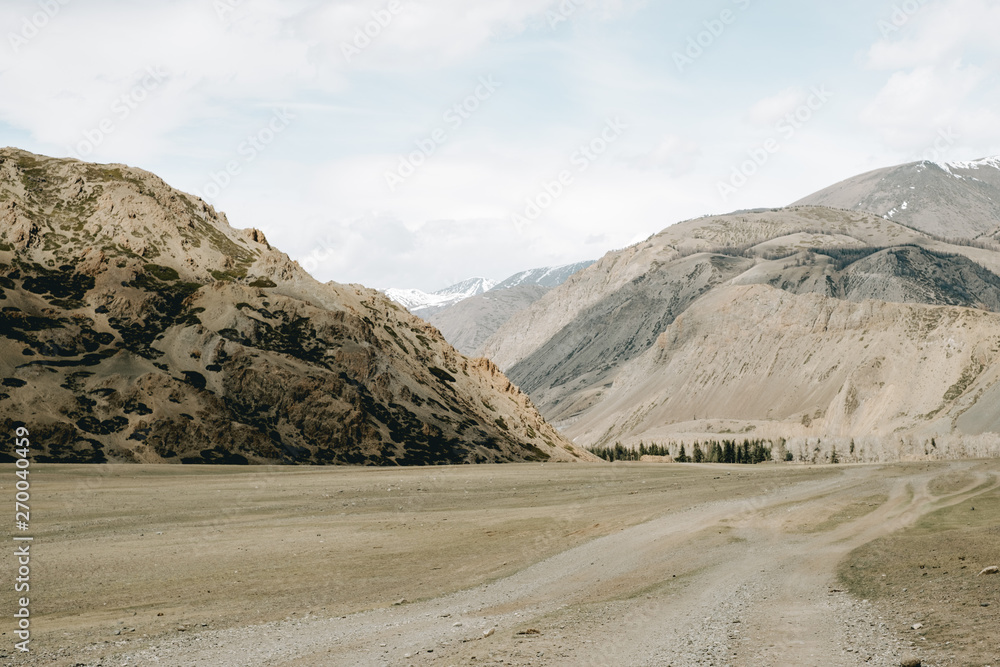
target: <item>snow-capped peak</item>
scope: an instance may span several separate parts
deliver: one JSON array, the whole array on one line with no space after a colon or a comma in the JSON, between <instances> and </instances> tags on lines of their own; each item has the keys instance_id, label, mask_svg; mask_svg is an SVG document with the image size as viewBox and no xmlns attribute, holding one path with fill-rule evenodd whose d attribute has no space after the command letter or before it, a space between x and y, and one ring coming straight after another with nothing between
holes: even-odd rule
<instances>
[{"instance_id":1,"label":"snow-capped peak","mask_svg":"<svg viewBox=\"0 0 1000 667\"><path fill-rule=\"evenodd\" d=\"M959 161L947 163L949 167L953 169L976 170L982 167L990 167L1000 169L1000 156L995 156L973 161Z\"/></svg>"},{"instance_id":2,"label":"snow-capped peak","mask_svg":"<svg viewBox=\"0 0 1000 667\"><path fill-rule=\"evenodd\" d=\"M415 313L428 308L443 308L468 298L487 291L497 284L494 280L480 277L476 277L458 283L432 293L428 293L417 289L387 289L383 291L389 298Z\"/></svg>"},{"instance_id":3,"label":"snow-capped peak","mask_svg":"<svg viewBox=\"0 0 1000 667\"><path fill-rule=\"evenodd\" d=\"M594 261L588 261L556 267L546 267L520 272L511 276L495 286L495 289L507 289L523 285L537 285L545 287L555 287L562 284L573 274L591 265Z\"/></svg>"},{"instance_id":4,"label":"snow-capped peak","mask_svg":"<svg viewBox=\"0 0 1000 667\"><path fill-rule=\"evenodd\" d=\"M430 315L429 309L439 310L469 298L495 289L499 290L524 285L535 285L543 287L556 287L566 281L570 276L594 263L592 260L558 267L546 267L520 272L499 283L491 279L480 277L471 278L434 292L430 293L415 289L390 289L382 290L388 297L417 315Z\"/></svg>"},{"instance_id":5,"label":"snow-capped peak","mask_svg":"<svg viewBox=\"0 0 1000 667\"><path fill-rule=\"evenodd\" d=\"M469 279L435 292L436 295L458 297L459 300L480 294L493 288L497 283L497 281L480 277L477 277Z\"/></svg>"}]
</instances>

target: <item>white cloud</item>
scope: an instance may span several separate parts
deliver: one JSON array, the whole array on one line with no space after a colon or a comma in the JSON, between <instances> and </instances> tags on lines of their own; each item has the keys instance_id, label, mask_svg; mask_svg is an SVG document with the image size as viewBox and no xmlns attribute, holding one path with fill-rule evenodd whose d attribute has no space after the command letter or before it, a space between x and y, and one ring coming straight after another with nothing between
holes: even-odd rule
<instances>
[{"instance_id":1,"label":"white cloud","mask_svg":"<svg viewBox=\"0 0 1000 667\"><path fill-rule=\"evenodd\" d=\"M797 86L788 88L773 95L762 99L757 102L748 110L746 118L749 123L760 126L772 126L788 114L793 112L806 101L808 94L803 88Z\"/></svg>"},{"instance_id":2,"label":"white cloud","mask_svg":"<svg viewBox=\"0 0 1000 667\"><path fill-rule=\"evenodd\" d=\"M1000 55L1000 42L996 38L996 29L1000 22L1000 5L991 0L942 0L927 5L903 20L897 20L902 24L887 32L886 37L873 45L869 51L867 61L868 67L879 70L895 70L925 66L935 66L943 62L947 63L977 51L995 56Z\"/></svg>"},{"instance_id":3,"label":"white cloud","mask_svg":"<svg viewBox=\"0 0 1000 667\"><path fill-rule=\"evenodd\" d=\"M898 149L916 148L938 129L962 124L968 115L970 95L984 79L984 72L975 67L956 63L950 68L923 66L908 72L897 72L891 75L884 87L862 113L862 120L880 130L885 141L891 146Z\"/></svg>"},{"instance_id":4,"label":"white cloud","mask_svg":"<svg viewBox=\"0 0 1000 667\"><path fill-rule=\"evenodd\" d=\"M876 130L887 147L901 152L909 158L924 154L942 132L957 134L963 143L956 151L987 152L1000 138L1000 118L995 111L1000 100L995 86L990 85L1000 58L1000 42L996 38L996 26L1000 24L1000 5L990 0L942 0L927 5L904 20L896 20L900 25L872 46L867 55L866 64L869 69L891 72L881 89L860 114L861 122Z\"/></svg>"},{"instance_id":5,"label":"white cloud","mask_svg":"<svg viewBox=\"0 0 1000 667\"><path fill-rule=\"evenodd\" d=\"M659 143L654 145L650 150L636 155L623 158L625 162L639 169L650 169L664 171L674 177L682 176L692 173L696 168L702 152L701 147L696 141L675 135L666 135Z\"/></svg>"},{"instance_id":6,"label":"white cloud","mask_svg":"<svg viewBox=\"0 0 1000 667\"><path fill-rule=\"evenodd\" d=\"M703 8L637 0L400 0L400 12L387 20L388 0L175 0L153 3L71 0L16 52L0 33L0 132L28 149L59 155L110 119L114 130L87 159L126 162L156 171L181 188L200 191L232 159L243 159L236 147L283 106L299 116L292 127L240 173L215 201L236 226L257 226L293 257L307 258L332 233L337 240L318 273L323 278L435 289L476 272L498 279L526 267L589 259L683 219L735 206L780 205L839 178L919 152L936 138L939 126L952 124L968 145L956 146L955 157L978 157L1000 146L1000 105L994 79L1000 52L989 30L1000 22L995 0L930 0L895 32L852 61L856 39L869 39L878 10L868 5L861 20L860 0L838 11L859 11L854 42L822 31L796 52L800 67L778 67L759 43L759 31L731 31L716 47L741 67L699 65L699 77L680 77L664 50L705 19ZM808 72L823 72L836 90L836 104L817 117L729 204L720 203L715 186L734 160L743 161L808 94ZM630 125L624 136L532 223L518 230L510 219L570 162L572 153L617 115ZM443 122L442 113L473 90L480 75L494 74L504 87L460 128L452 128L433 156L395 191L388 189L384 174ZM0 2L0 24L17 31L41 0ZM348 62L342 47L368 26L372 43ZM786 6L759 6L761 25L790 20ZM122 118L117 110L137 86L144 98ZM154 88L141 87L149 66L165 73ZM566 22L548 23L571 5ZM234 8L220 16L215 9L227 1Z\"/></svg>"},{"instance_id":7,"label":"white cloud","mask_svg":"<svg viewBox=\"0 0 1000 667\"><path fill-rule=\"evenodd\" d=\"M232 112L225 106L235 100L285 97L303 84L318 85L304 44L282 32L282 15L261 2L265 11L231 24L220 20L209 3L188 1L165 4L71 3L64 7L36 36L17 50L0 49L0 119L32 133L39 141L61 146L72 144L107 119L115 120L117 133L161 147L160 140L173 130ZM116 102L140 86L149 69L164 73L163 80L125 119L115 109ZM17 25L18 8L5 3L0 15L2 24ZM155 25L155 30L135 28Z\"/></svg>"}]
</instances>

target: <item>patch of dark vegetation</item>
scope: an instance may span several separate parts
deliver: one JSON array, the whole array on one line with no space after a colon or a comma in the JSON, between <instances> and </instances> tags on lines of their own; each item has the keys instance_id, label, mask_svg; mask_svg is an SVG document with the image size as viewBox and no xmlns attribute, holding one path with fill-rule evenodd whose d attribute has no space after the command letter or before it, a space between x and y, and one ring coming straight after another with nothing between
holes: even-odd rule
<instances>
[{"instance_id":1,"label":"patch of dark vegetation","mask_svg":"<svg viewBox=\"0 0 1000 667\"><path fill-rule=\"evenodd\" d=\"M146 441L151 429L148 427L138 427L128 436L128 440L142 442Z\"/></svg>"},{"instance_id":2,"label":"patch of dark vegetation","mask_svg":"<svg viewBox=\"0 0 1000 667\"><path fill-rule=\"evenodd\" d=\"M22 264L21 268L24 272L22 286L26 291L43 296L49 296L48 300L59 307L70 309L81 307L86 293L94 288L95 282L93 277L77 273L72 265L63 265L54 270L50 270L39 264Z\"/></svg>"},{"instance_id":3,"label":"patch of dark vegetation","mask_svg":"<svg viewBox=\"0 0 1000 667\"><path fill-rule=\"evenodd\" d=\"M180 459L182 464L200 464L223 465L249 465L249 459L237 453L226 452L213 449L207 449L202 451L200 456L187 456Z\"/></svg>"},{"instance_id":4,"label":"patch of dark vegetation","mask_svg":"<svg viewBox=\"0 0 1000 667\"><path fill-rule=\"evenodd\" d=\"M87 416L77 421L76 426L81 430L85 432L97 435L108 435L122 431L128 424L128 419L121 416L117 416L107 420L101 420L91 416Z\"/></svg>"},{"instance_id":5,"label":"patch of dark vegetation","mask_svg":"<svg viewBox=\"0 0 1000 667\"><path fill-rule=\"evenodd\" d=\"M166 282L179 280L179 273L174 269L169 267L153 264L146 264L143 269L150 275L160 281Z\"/></svg>"},{"instance_id":6,"label":"patch of dark vegetation","mask_svg":"<svg viewBox=\"0 0 1000 667\"><path fill-rule=\"evenodd\" d=\"M79 409L68 414L68 416L74 416L87 413L90 413L97 404L96 401L85 396L78 396L80 395L74 397L77 405Z\"/></svg>"},{"instance_id":7,"label":"patch of dark vegetation","mask_svg":"<svg viewBox=\"0 0 1000 667\"><path fill-rule=\"evenodd\" d=\"M436 367L431 367L427 370L442 382L453 383L457 382L454 376L443 369Z\"/></svg>"},{"instance_id":8,"label":"patch of dark vegetation","mask_svg":"<svg viewBox=\"0 0 1000 667\"><path fill-rule=\"evenodd\" d=\"M772 442L754 439L740 442L733 440L694 442L689 451L685 444L670 443L666 445L654 444L647 445L641 442L638 448L626 448L620 442L611 447L594 447L588 451L609 462L620 461L639 461L643 455L672 457L675 462L750 464L757 464L772 460Z\"/></svg>"},{"instance_id":9,"label":"patch of dark vegetation","mask_svg":"<svg viewBox=\"0 0 1000 667\"><path fill-rule=\"evenodd\" d=\"M403 448L403 453L394 457L394 463L400 465L430 465L463 463L467 461L466 453L470 444L445 435L439 427L423 421L404 406L394 402L384 405L373 397L366 387L344 373L339 378L357 391L356 400L368 421L379 430L386 429L391 441ZM366 459L353 458L347 461L342 453L339 458L345 463L364 463Z\"/></svg>"},{"instance_id":10,"label":"patch of dark vegetation","mask_svg":"<svg viewBox=\"0 0 1000 667\"><path fill-rule=\"evenodd\" d=\"M94 375L94 373L90 371L76 371L78 372L69 373L64 381L60 386L63 388L76 393L80 393L84 391L84 380Z\"/></svg>"},{"instance_id":11,"label":"patch of dark vegetation","mask_svg":"<svg viewBox=\"0 0 1000 667\"><path fill-rule=\"evenodd\" d=\"M249 287L262 288L273 288L277 287L276 283L268 278L264 277L256 278L256 279L249 283Z\"/></svg>"},{"instance_id":12,"label":"patch of dark vegetation","mask_svg":"<svg viewBox=\"0 0 1000 667\"><path fill-rule=\"evenodd\" d=\"M57 368L90 367L100 365L104 360L117 354L118 350L112 348L95 353L83 355L82 358L74 360L69 359L49 360L37 360L29 362L23 365L24 367L37 366Z\"/></svg>"},{"instance_id":13,"label":"patch of dark vegetation","mask_svg":"<svg viewBox=\"0 0 1000 667\"><path fill-rule=\"evenodd\" d=\"M210 273L215 280L221 282L235 282L246 277L246 268L226 271L212 270Z\"/></svg>"},{"instance_id":14,"label":"patch of dark vegetation","mask_svg":"<svg viewBox=\"0 0 1000 667\"><path fill-rule=\"evenodd\" d=\"M394 341L402 350L405 354L409 354L409 350L406 346L400 339L399 335L398 335L393 328L386 324L383 326L387 333L392 337Z\"/></svg>"},{"instance_id":15,"label":"patch of dark vegetation","mask_svg":"<svg viewBox=\"0 0 1000 667\"><path fill-rule=\"evenodd\" d=\"M3 379L0 383L1 384L6 387L17 388L25 386L28 382L17 378L9 377Z\"/></svg>"},{"instance_id":16,"label":"patch of dark vegetation","mask_svg":"<svg viewBox=\"0 0 1000 667\"><path fill-rule=\"evenodd\" d=\"M63 320L47 317L41 317L30 315L16 308L7 307L0 314L0 330L4 331L6 337L21 342L31 345L36 343L36 339L25 334L31 332L38 332L61 328L65 327Z\"/></svg>"},{"instance_id":17,"label":"patch of dark vegetation","mask_svg":"<svg viewBox=\"0 0 1000 667\"><path fill-rule=\"evenodd\" d=\"M167 329L180 322L187 323L197 321L192 312L186 312L184 302L202 287L197 283L180 282L175 279L165 282L148 271L137 275L133 282L122 285L139 289L147 294L144 319L140 321L126 320L119 318L109 318L109 323L118 333L121 339L121 347L150 360L159 358L163 354L152 346L156 339ZM156 270L162 275L162 271Z\"/></svg>"},{"instance_id":18,"label":"patch of dark vegetation","mask_svg":"<svg viewBox=\"0 0 1000 667\"><path fill-rule=\"evenodd\" d=\"M279 321L274 324L254 319L250 323L249 331L245 333L229 328L220 330L219 334L227 339L252 348L284 354L325 367L327 345L316 332L312 322L309 318L290 315L281 310L274 314Z\"/></svg>"},{"instance_id":19,"label":"patch of dark vegetation","mask_svg":"<svg viewBox=\"0 0 1000 667\"><path fill-rule=\"evenodd\" d=\"M73 424L62 422L35 425L32 429L32 441L35 447L41 446L41 450L34 453L34 461L41 463L107 463L107 458L103 445L99 440L84 436Z\"/></svg>"},{"instance_id":20,"label":"patch of dark vegetation","mask_svg":"<svg viewBox=\"0 0 1000 667\"><path fill-rule=\"evenodd\" d=\"M543 462L548 461L551 457L547 454L537 447L529 443L522 443L522 447L526 449L528 452L524 459L527 462Z\"/></svg>"},{"instance_id":21,"label":"patch of dark vegetation","mask_svg":"<svg viewBox=\"0 0 1000 667\"><path fill-rule=\"evenodd\" d=\"M201 390L205 389L207 382L205 376L195 371L184 371L185 381L195 388Z\"/></svg>"},{"instance_id":22,"label":"patch of dark vegetation","mask_svg":"<svg viewBox=\"0 0 1000 667\"><path fill-rule=\"evenodd\" d=\"M142 416L152 414L153 410L144 403L134 399L130 399L125 402L122 409L127 414L132 414Z\"/></svg>"},{"instance_id":23,"label":"patch of dark vegetation","mask_svg":"<svg viewBox=\"0 0 1000 667\"><path fill-rule=\"evenodd\" d=\"M202 322L198 316L201 313L205 312L205 308L200 307L186 309L177 319L176 324L183 326L197 326L202 325Z\"/></svg>"}]
</instances>

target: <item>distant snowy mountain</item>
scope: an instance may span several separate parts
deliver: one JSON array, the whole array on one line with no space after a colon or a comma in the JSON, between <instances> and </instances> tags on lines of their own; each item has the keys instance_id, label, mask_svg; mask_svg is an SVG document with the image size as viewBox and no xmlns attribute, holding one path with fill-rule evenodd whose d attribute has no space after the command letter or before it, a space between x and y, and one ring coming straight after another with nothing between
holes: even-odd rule
<instances>
[{"instance_id":1,"label":"distant snowy mountain","mask_svg":"<svg viewBox=\"0 0 1000 667\"><path fill-rule=\"evenodd\" d=\"M457 300L461 300L467 298L483 293L492 289L497 285L497 281L480 277L476 277L461 282L436 292L437 295L448 296Z\"/></svg>"},{"instance_id":2,"label":"distant snowy mountain","mask_svg":"<svg viewBox=\"0 0 1000 667\"><path fill-rule=\"evenodd\" d=\"M593 260L559 267L546 267L520 272L508 278L485 292L460 301L440 310L427 311L427 319L439 329L450 343L463 353L472 356L476 356L481 345L507 321L518 312L525 309L552 289L564 283L574 274L590 266Z\"/></svg>"},{"instance_id":3,"label":"distant snowy mountain","mask_svg":"<svg viewBox=\"0 0 1000 667\"><path fill-rule=\"evenodd\" d=\"M476 277L458 283L432 293L428 293L418 289L388 289L383 291L389 298L403 306L413 313L419 315L427 315L447 307L468 298L485 292L491 289L496 285L496 281L480 277Z\"/></svg>"},{"instance_id":4,"label":"distant snowy mountain","mask_svg":"<svg viewBox=\"0 0 1000 667\"><path fill-rule=\"evenodd\" d=\"M532 294L534 299L541 295L544 291L561 285L572 275L590 266L594 261L585 261L557 267L545 267L519 272L500 282L481 277L472 278L431 293L415 289L387 289L383 291L389 298L408 309L412 313L426 319L473 297L484 295L486 300L490 300L491 293L517 288L545 288L535 296L533 290L527 290L524 294ZM510 308L516 299L506 294L502 301ZM518 298L525 298L521 294Z\"/></svg>"},{"instance_id":5,"label":"distant snowy mountain","mask_svg":"<svg viewBox=\"0 0 1000 667\"><path fill-rule=\"evenodd\" d=\"M508 289L525 285L535 285L549 288L558 286L565 282L570 276L592 265L595 261L587 261L558 267L546 267L520 272L495 285L492 290Z\"/></svg>"},{"instance_id":6,"label":"distant snowy mountain","mask_svg":"<svg viewBox=\"0 0 1000 667\"><path fill-rule=\"evenodd\" d=\"M792 205L813 205L870 212L889 220L939 236L973 238L990 235L1000 237L1000 157L990 157L978 160L962 162L917 162L880 169L850 178L804 198Z\"/></svg>"}]
</instances>

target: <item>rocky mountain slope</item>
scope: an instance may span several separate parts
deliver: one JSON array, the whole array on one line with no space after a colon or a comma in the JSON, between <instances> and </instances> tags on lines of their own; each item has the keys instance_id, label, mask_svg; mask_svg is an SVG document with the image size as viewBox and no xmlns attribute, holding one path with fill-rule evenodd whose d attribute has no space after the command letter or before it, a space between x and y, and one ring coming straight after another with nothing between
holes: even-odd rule
<instances>
[{"instance_id":1,"label":"rocky mountain slope","mask_svg":"<svg viewBox=\"0 0 1000 667\"><path fill-rule=\"evenodd\" d=\"M698 219L674 225L642 243L608 255L516 315L485 343L484 350L573 441L583 446L735 436L807 441L826 448L865 440L868 459L921 455L932 440L939 456L999 449L1000 409L993 395L1000 387L990 365L1000 346L1000 245L987 241L950 243L880 216L822 207L798 206Z\"/></svg>"},{"instance_id":2,"label":"rocky mountain slope","mask_svg":"<svg viewBox=\"0 0 1000 667\"><path fill-rule=\"evenodd\" d=\"M514 315L532 304L548 292L549 288L533 284L527 284L503 289L495 289L459 302L427 317L428 321L439 329L447 340L459 351L470 356L479 354L483 343Z\"/></svg>"},{"instance_id":3,"label":"rocky mountain slope","mask_svg":"<svg viewBox=\"0 0 1000 667\"><path fill-rule=\"evenodd\" d=\"M483 343L517 312L527 307L550 289L562 284L572 275L590 266L592 260L558 267L545 267L519 272L499 283L480 278L471 279L431 295L413 290L388 290L387 294L396 301L438 327L448 341L464 354L478 356Z\"/></svg>"},{"instance_id":4,"label":"rocky mountain slope","mask_svg":"<svg viewBox=\"0 0 1000 667\"><path fill-rule=\"evenodd\" d=\"M995 233L1000 225L1000 156L967 162L940 163L924 161L875 170L846 180L799 200L793 205L816 205L870 212L935 235L950 237L972 238Z\"/></svg>"},{"instance_id":5,"label":"rocky mountain slope","mask_svg":"<svg viewBox=\"0 0 1000 667\"><path fill-rule=\"evenodd\" d=\"M520 272L511 276L494 286L492 290L503 290L523 286L536 286L548 288L556 287L562 284L572 275L592 265L595 261L586 261L555 267L543 267Z\"/></svg>"},{"instance_id":6,"label":"rocky mountain slope","mask_svg":"<svg viewBox=\"0 0 1000 667\"><path fill-rule=\"evenodd\" d=\"M30 428L38 461L136 461L143 462L423 464L591 458L569 444L541 418L530 402L490 361L466 359L446 343L437 331L375 291L353 285L319 284L255 230L235 230L210 205L171 188L151 173L119 165L96 165L41 157L13 149L1 149L0 162L0 421L8 433L19 422Z\"/></svg>"},{"instance_id":7,"label":"rocky mountain slope","mask_svg":"<svg viewBox=\"0 0 1000 667\"><path fill-rule=\"evenodd\" d=\"M481 277L471 278L433 293L428 293L414 289L389 289L384 291L387 296L413 313L439 326L449 341L465 354L474 354L482 342L487 338L516 311L515 304L526 307L546 289L558 286L575 273L591 265L592 260L558 267L544 267L520 272L500 282ZM500 296L495 294L464 307L457 307L467 301L491 292L510 290L516 288L526 288ZM527 288L545 288L540 290Z\"/></svg>"}]
</instances>

